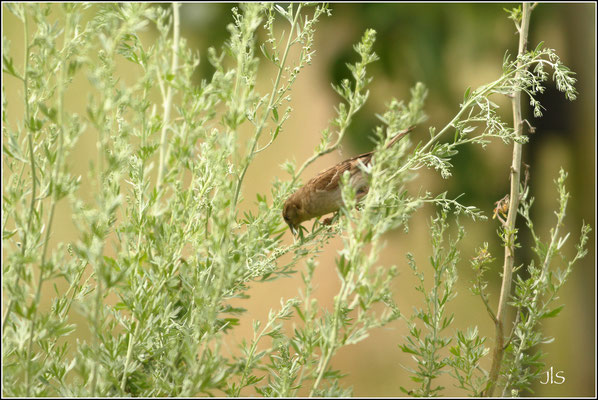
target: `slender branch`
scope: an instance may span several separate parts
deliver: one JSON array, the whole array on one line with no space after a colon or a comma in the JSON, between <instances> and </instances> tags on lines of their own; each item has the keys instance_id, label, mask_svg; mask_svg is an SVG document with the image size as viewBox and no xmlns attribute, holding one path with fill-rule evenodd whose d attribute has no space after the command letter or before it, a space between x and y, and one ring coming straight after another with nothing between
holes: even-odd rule
<instances>
[{"instance_id":1,"label":"slender branch","mask_svg":"<svg viewBox=\"0 0 598 400\"><path fill-rule=\"evenodd\" d=\"M504 327L506 320L506 313L507 301L510 295L513 271L516 234L515 227L520 198L519 192L521 168L522 144L514 142L513 155L510 174L511 178L510 199L506 223L504 228L505 240L505 252L501 290L496 317L495 330L495 346L493 351L492 364L485 396L492 397L496 386L504 353ZM531 9L530 3L523 3L523 10L521 22L519 29L519 57L526 52ZM513 124L516 135L520 136L522 124L521 101L521 92L518 90L513 93L512 101L513 115ZM515 80L519 77L522 71L518 69Z\"/></svg>"},{"instance_id":2,"label":"slender branch","mask_svg":"<svg viewBox=\"0 0 598 400\"><path fill-rule=\"evenodd\" d=\"M234 195L231 209L235 210L238 200L242 184L251 160L256 153L256 149L258 142L258 140L266 123L266 121L275 103L276 95L284 69L289 50L293 43L293 34L296 27L302 6L301 2L297 8L296 13L291 26L285 50L279 66L279 70L271 92L269 102L260 123L257 127L252 143L250 151L247 157L242 171L237 182Z\"/></svg>"},{"instance_id":3,"label":"slender branch","mask_svg":"<svg viewBox=\"0 0 598 400\"><path fill-rule=\"evenodd\" d=\"M330 153L338 148L342 140L349 125L350 121L354 114L358 111L354 105L355 101L350 101L349 109L346 115L346 118L343 122L342 126L337 135L337 139L335 143L329 147L315 154L307 160L306 160L302 166L298 169L293 178L293 183L297 180L306 167L308 166L320 157L329 153ZM359 95L362 88L357 79L354 94L354 98Z\"/></svg>"},{"instance_id":4,"label":"slender branch","mask_svg":"<svg viewBox=\"0 0 598 400\"><path fill-rule=\"evenodd\" d=\"M555 64L548 60L536 59L524 63L519 62L516 68L509 72L504 74L498 79L490 84L484 85L472 92L468 100L461 106L461 110L457 113L453 119L449 122L424 145L418 149L417 154L423 154L445 134L450 128L454 128L464 114L469 110L469 115L466 119L470 122L477 122L486 121L486 119L470 118L473 111L473 107L479 98L484 98L488 95L494 93L502 93L498 91L492 92L496 89L502 90L501 86L507 81L520 76L522 72L526 70L535 63L545 64L555 69ZM391 175L389 180L409 169L414 168L414 164L418 161L419 157L410 157L408 161ZM480 137L465 139L460 139L461 144L477 141ZM494 134L487 134L486 137L501 137L500 135ZM523 122L528 122L523 120L519 125ZM486 102L490 101L486 98Z\"/></svg>"},{"instance_id":5,"label":"slender branch","mask_svg":"<svg viewBox=\"0 0 598 400\"><path fill-rule=\"evenodd\" d=\"M39 275L35 295L33 302L36 304L40 304L41 290L44 280L44 271L46 262L47 252L55 214L56 205L58 201L56 186L62 166L62 161L64 157L63 150L65 130L64 128L65 122L64 99L66 80L66 72L67 68L61 68L61 72L58 75L58 115L59 121L58 126L59 130L57 154L54 168L51 179L51 189L52 198L49 217L44 239L39 271ZM31 382L32 351L33 345L33 339L35 335L34 329L37 321L38 314L34 313L31 320L28 343L26 377L26 397L30 396ZM71 13L67 13L66 17L64 39L64 48L66 48L70 39L71 31Z\"/></svg>"},{"instance_id":6,"label":"slender branch","mask_svg":"<svg viewBox=\"0 0 598 400\"><path fill-rule=\"evenodd\" d=\"M92 340L93 348L98 350L99 346L98 340L100 323L99 324L100 312L100 308L102 301L103 293L102 282L101 278L97 272L95 272L96 276L96 285L94 318L94 330ZM91 388L91 397L96 397L98 371L99 367L99 360L96 360L93 365L92 371Z\"/></svg>"},{"instance_id":7,"label":"slender branch","mask_svg":"<svg viewBox=\"0 0 598 400\"><path fill-rule=\"evenodd\" d=\"M276 318L272 318L274 319L269 319L267 323L260 333L256 335L254 331L254 337L245 363L240 381L234 394L234 397L239 397L241 391L247 384L247 379L250 373L251 365L253 363L258 344L261 339L267 334L270 328L276 320Z\"/></svg>"},{"instance_id":8,"label":"slender branch","mask_svg":"<svg viewBox=\"0 0 598 400\"><path fill-rule=\"evenodd\" d=\"M164 117L161 134L160 151L160 160L157 181L157 189L159 190L162 185L164 170L169 147L166 138L166 133L169 127L172 98L173 94L172 85L169 85L167 91L163 104ZM179 3L173 3L173 16L174 20L173 25L173 38L172 59L170 72L174 75L176 74L178 67L178 54L179 48L180 22Z\"/></svg>"},{"instance_id":9,"label":"slender branch","mask_svg":"<svg viewBox=\"0 0 598 400\"><path fill-rule=\"evenodd\" d=\"M314 397L317 389L320 383L334 353L337 347L336 339L337 339L339 321L342 305L346 303L347 292L348 286L348 282L353 279L354 271L351 270L347 278L343 279L341 288L338 297L335 302L335 307L332 322L332 329L329 340L329 346L325 355L321 357L317 368L318 374L310 392L310 397Z\"/></svg>"},{"instance_id":10,"label":"slender branch","mask_svg":"<svg viewBox=\"0 0 598 400\"><path fill-rule=\"evenodd\" d=\"M559 232L559 230L562 226L567 204L567 198L565 198L564 203L560 203L561 209L557 216L557 223L551 234L551 240L542 265L540 276L535 281L532 287L533 296L531 299L530 304L535 308L540 298L541 290L537 290L537 286L543 283L546 278L550 264L552 258L555 254ZM525 328L521 330L526 336L519 341L515 354L522 354L525 350L527 343L526 337L533 327L537 322L535 318L530 318L525 321ZM506 392L513 379L513 373L510 373L504 386L502 396L506 396ZM556 295L554 291L543 303L541 310L544 310L547 305L550 304ZM515 332L512 331L506 344L508 344ZM518 311L517 318L519 318L519 313ZM506 345L502 347L506 348Z\"/></svg>"},{"instance_id":11,"label":"slender branch","mask_svg":"<svg viewBox=\"0 0 598 400\"><path fill-rule=\"evenodd\" d=\"M129 340L126 358L124 367L123 372L123 376L121 382L121 390L124 394L125 392L126 385L128 373L128 367L131 361L132 355L132 351L136 341L138 335L140 323L139 321L136 321L136 325L133 333L129 332Z\"/></svg>"},{"instance_id":12,"label":"slender branch","mask_svg":"<svg viewBox=\"0 0 598 400\"><path fill-rule=\"evenodd\" d=\"M348 127L348 123L355 112L353 102L351 102L349 109L347 113L347 117L343 124L343 126L338 133L337 139L335 143L331 146L315 154L307 160L304 163L296 172L292 182L294 183L299 177L306 167L308 166L320 157L329 153L337 149L341 142Z\"/></svg>"},{"instance_id":13,"label":"slender branch","mask_svg":"<svg viewBox=\"0 0 598 400\"><path fill-rule=\"evenodd\" d=\"M494 312L489 304L487 295L484 292L482 288L482 284L479 278L478 279L478 285L480 289L480 297L490 317L495 324L498 322L497 318Z\"/></svg>"},{"instance_id":14,"label":"slender branch","mask_svg":"<svg viewBox=\"0 0 598 400\"><path fill-rule=\"evenodd\" d=\"M21 255L24 256L27 248L27 241L31 227L31 224L34 213L37 185L37 180L34 154L31 127L29 128L27 137L28 141L28 147L31 167L32 181L32 185L31 200L26 233L23 237L23 241L21 249ZM24 44L25 48L24 57L24 70L22 79L24 86L25 108L25 119L27 125L30 121L29 96L29 73L28 73L30 53L29 36L29 28L27 18L27 14L24 7L23 10L24 34ZM14 299L11 299L8 305L4 316L2 320L2 333L7 325L6 323L14 305ZM20 276L17 276L15 286L19 285Z\"/></svg>"}]
</instances>

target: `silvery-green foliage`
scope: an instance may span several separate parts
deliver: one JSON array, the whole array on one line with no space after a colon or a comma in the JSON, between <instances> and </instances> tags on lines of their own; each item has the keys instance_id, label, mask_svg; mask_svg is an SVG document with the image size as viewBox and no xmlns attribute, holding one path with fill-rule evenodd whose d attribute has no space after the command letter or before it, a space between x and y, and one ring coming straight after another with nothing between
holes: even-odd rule
<instances>
[{"instance_id":1,"label":"silvery-green foliage","mask_svg":"<svg viewBox=\"0 0 598 400\"><path fill-rule=\"evenodd\" d=\"M478 336L477 326L469 328L464 332L458 331L453 338L438 336L439 332L451 324L453 316L443 317L443 303L436 303L434 295L441 284L446 290L441 300L448 301L456 294L451 292L456 275L450 274L433 283L432 295L418 288L423 293L425 303L435 305L425 310L417 310L409 320L410 335L406 337L407 343L401 346L403 351L414 356L417 369L408 368L418 386L415 390L403 389L405 393L426 396L443 394L441 386L434 386L433 380L443 373L450 373L457 381L456 387L466 390L470 395L481 396L490 385L500 385L503 389L502 395L518 395L523 391L528 391L542 369L542 351L533 347L554 340L543 336L539 322L544 318L555 317L563 307L552 305L558 298L557 294L571 272L573 264L586 254L585 247L590 229L588 224L583 223L576 255L568 261L560 251L570 234L560 234L569 196L564 185L566 174L562 169L556 183L559 193L559 207L556 226L551 231L549 244L542 242L536 234L529 213L533 199L528 201L527 177L522 185L519 214L523 216L534 239L534 251L538 257L538 266L533 262L525 268L530 277L514 276L514 291L509 296L509 305L516 309L516 317L507 340L506 354L500 365L501 373L497 382L489 382L489 375L480 365L480 360L490 352L484 345L487 338ZM467 143L476 143L485 148L490 137L499 137L505 142L527 143L527 136L517 134L502 121L496 112L498 105L489 98L493 95L512 95L515 91L527 95L536 117L541 117L543 108L535 96L544 91L544 85L549 76L544 68L551 67L558 91L562 91L568 100L575 100L576 94L574 73L562 64L555 52L539 43L534 50L521 54L513 61L505 54L502 74L497 80L473 90L467 88L459 112L438 134L434 128L430 128L430 141L416 149L414 155L396 174L407 168L415 169L424 166L435 168L445 179L451 175L450 159L458 150L458 146ZM480 297L493 323L497 323L497 315L490 305L485 275L494 261L485 242L471 263L476 276L471 291ZM470 206L466 207L449 200L443 195L432 200L445 208L453 204L457 214L461 211L473 217L483 217ZM504 222L499 231L505 249L517 247L517 229L509 230ZM456 131L452 142L439 144L438 139L451 128ZM510 13L518 28L522 10L515 8ZM561 255L565 268L554 267L556 254ZM484 130L480 135L471 136L478 125L482 125ZM431 262L437 278L436 257L431 257ZM448 355L440 350L453 342ZM434 224L431 237L436 238L438 230ZM436 253L439 240L433 240L433 248ZM418 278L423 282L423 276L413 267ZM410 266L416 263L409 258ZM413 320L421 320L418 326Z\"/></svg>"},{"instance_id":2,"label":"silvery-green foliage","mask_svg":"<svg viewBox=\"0 0 598 400\"><path fill-rule=\"evenodd\" d=\"M10 396L148 396L239 395L297 396L300 392L320 396L348 396L352 392L329 363L340 348L366 339L371 329L392 323L402 315L390 289L399 268L377 266L386 233L400 226L407 230L411 214L425 203L437 204L442 215L432 224L434 288L415 317L426 324L426 333L409 320L413 338L403 349L419 356L416 377L425 374L417 393L437 394L432 378L449 370L461 387L479 394L478 362L486 353L475 328L457 333L454 339L438 335L453 321L443 308L452 297L458 254L454 241L445 249L442 239L448 212L484 219L478 209L446 194L411 193L405 188L420 167L433 167L445 178L453 174L450 161L462 144L487 144L490 137L524 141L501 121L489 96L524 90L537 110L542 109L533 96L543 90L547 67L553 67L557 84L572 100L575 96L574 79L552 50L539 47L522 58L527 72L515 80L518 63L505 60L502 77L467 94L455 118L438 132L430 127L430 140L414 144L408 138L387 150L385 145L398 131L424 122L425 85L416 83L407 102L391 99L374 132L376 151L372 165L363 166L370 183L369 195L359 204L346 176L342 179L345 205L329 226L318 221L290 244L281 240L286 230L280 214L283 201L298 187L303 170L319 157L338 148L354 117L368 99L368 66L378 58L374 52L375 32L368 29L355 47L356 61L348 66L352 77L333 86L342 99L312 156L298 168L290 161L281 166L288 176L274 179L270 193L245 200L242 195L245 176L253 161L278 138L292 112L289 103L292 86L314 56L314 38L318 21L331 13L326 4L243 4L232 9L230 36L222 49L210 48L203 60L214 67L213 75L197 84L191 79L201 57L189 49L179 33L179 5L157 6L144 3L59 5L14 3L5 5L22 23L26 57L20 67L11 57L8 40L3 37L4 76L22 82L23 118L11 125L5 112L20 100L3 92L3 288L6 299L3 317L3 394ZM508 388L524 387L516 380L529 364L523 357L537 320L557 313L549 307L572 264L562 272L550 273L543 266L532 282L522 282L514 299L526 325L514 333L510 351L519 362L509 363L505 378ZM244 307L231 305L231 299L246 299L249 286L285 277L300 270L303 286L269 313L267 321L254 321L252 340L236 341L240 349L228 351ZM343 240L335 264L341 286L329 311L313 296L313 279L321 248L336 234ZM71 160L83 135L97 146L83 170ZM265 62L276 67L265 94L255 87ZM555 232L547 252L538 254L547 266L564 242ZM76 236L56 244L57 224L74 224ZM532 304L524 303L526 289L548 288ZM482 264L478 263L479 279L474 291L486 299ZM69 208L72 219L58 222L57 207ZM240 147L240 129L251 132L246 148ZM70 109L64 99L77 96L81 110ZM75 93L77 80L90 86L87 93ZM450 347L453 358L439 358L437 350ZM148 44L144 30L156 31L156 39ZM239 212L240 203L249 201L251 211ZM453 139L440 143L440 138L455 130ZM49 308L40 305L41 298L52 300ZM478 124L484 126L482 134L472 135ZM122 75L123 67L134 71L131 77ZM578 259L586 243L583 234Z\"/></svg>"},{"instance_id":3,"label":"silvery-green foliage","mask_svg":"<svg viewBox=\"0 0 598 400\"><path fill-rule=\"evenodd\" d=\"M206 59L216 68L213 76L197 85L190 79L200 60L178 35L178 8L139 4L65 5L11 4L7 8L22 21L26 43L25 66L19 70L7 53L3 71L24 83L25 115L18 126L9 126L4 115L5 161L9 172L5 185L3 244L6 251L4 285L9 305L3 315L5 394L20 396L101 396L118 395L171 396L235 392L231 375L248 376L248 369L235 372L236 361L220 352L223 337L233 330L245 309L232 307L228 300L244 296L250 282L275 279L291 273L298 260L321 247L329 233L302 245L283 246L280 204L292 188L288 182L275 181L270 196L258 195L255 214L237 215L244 175L256 154L267 147L260 138L269 134L272 143L289 115L289 91L299 72L311 61L315 23L328 12L326 5L288 5L244 4L234 10L229 39L221 52L211 48ZM268 95L254 90L260 64L257 35L259 28L274 33L276 24L291 32L281 39L270 35L269 53L280 70ZM70 206L78 237L55 245L50 240L56 228L55 211L57 204ZM86 173L74 176L70 155L82 134L93 136L98 153L90 155ZM92 89L82 95L83 115L67 108L64 101L75 79L85 79ZM68 290L55 292L51 311L37 307L56 279L66 281ZM63 338L78 337L82 326L71 323L73 311L84 317L92 335L76 344ZM253 147L241 150L237 143L241 124L253 124ZM142 31L152 28L158 33L156 41L145 43ZM133 79L120 77L122 64L136 72ZM277 260L287 252L293 255L285 266ZM287 57L293 47L301 49L297 57ZM3 97L6 106L17 100ZM274 320L283 319L284 314L274 313ZM256 384L244 378L246 386Z\"/></svg>"},{"instance_id":4,"label":"silvery-green foliage","mask_svg":"<svg viewBox=\"0 0 598 400\"><path fill-rule=\"evenodd\" d=\"M543 353L537 346L544 343L551 343L555 339L546 335L539 328L543 319L556 317L565 306L553 304L559 299L558 293L571 273L575 263L587 254L586 246L590 229L589 225L583 223L575 255L570 260L564 255L564 246L571 233L561 233L570 195L565 186L566 172L561 169L555 183L557 187L559 209L555 211L556 219L555 226L551 228L548 241L543 241L536 232L530 214L533 198L527 199L526 191L519 212L523 217L534 241L532 249L536 256L526 267L529 277L516 276L514 293L510 303L516 310L516 322L511 330L510 341L506 349L506 359L504 364L503 385L503 395L529 391L532 382L538 378L544 367L541 357Z\"/></svg>"}]
</instances>

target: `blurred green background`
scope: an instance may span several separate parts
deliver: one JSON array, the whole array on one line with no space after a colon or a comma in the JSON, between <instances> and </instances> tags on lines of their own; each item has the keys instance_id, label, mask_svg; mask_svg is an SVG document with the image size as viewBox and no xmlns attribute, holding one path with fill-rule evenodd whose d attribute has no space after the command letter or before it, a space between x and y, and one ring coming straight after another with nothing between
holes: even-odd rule
<instances>
[{"instance_id":1,"label":"blurred green background","mask_svg":"<svg viewBox=\"0 0 598 400\"><path fill-rule=\"evenodd\" d=\"M380 58L369 70L373 79L368 102L354 121L341 151L322 157L304 172L304 181L322 169L343 159L372 148L371 135L387 102L393 97L409 101L409 89L421 80L430 90L425 109L429 119L412 133L412 141L424 140L429 126L443 127L455 114L466 90L499 78L505 51L516 54L518 39L514 25L503 8L513 8L516 4L352 4L332 3L332 15L318 23L313 64L301 72L292 92L294 112L275 144L254 161L247 174L243 207L251 208L255 193L268 193L274 177L289 178L278 166L288 158L301 163L311 155L321 132L334 116L334 107L340 100L329 84L350 76L344 64L357 60L352 47L368 27L378 31L375 49ZM578 100L569 103L551 81L539 99L546 109L542 119L534 119L526 102L525 117L537 129L524 149L523 161L529 165L531 194L536 199L532 212L538 234L546 240L554 220L557 195L554 181L561 166L570 173L566 184L571 194L565 230L572 232L566 251L571 254L583 220L595 226L596 164L595 57L596 7L594 3L570 4L540 4L532 13L529 48L541 41L555 50L565 64L577 73ZM577 265L558 302L567 305L558 317L543 324L545 335L557 337L555 342L544 346L546 368L561 371L566 380L562 385L534 385L535 396L595 396L595 232L591 232L588 255ZM354 396L401 396L399 386L411 387L408 373L402 366L414 367L413 361L398 348L407 332L404 321L398 321L390 328L376 329L366 341L340 350L331 363L348 374L343 383L354 387ZM464 147L454 159L453 177L443 181L434 171L421 171L412 188L439 193L447 190L450 198L460 195L463 203L475 205L490 216L495 202L508 193L511 147L495 141L485 151L478 147ZM458 295L450 310L457 315L452 330L477 325L492 347L493 326L481 302L468 291L472 277L468 263L475 249L487 241L496 260L489 274L492 306L497 303L503 255L497 234L498 222L492 219L475 223L462 219L468 230L462 246ZM394 294L402 312L408 316L421 299L414 289L415 282L405 260L405 252L413 253L420 269L429 276L429 219L435 210L425 207L414 214L407 232L400 230L385 236L387 246L380 259L381 265L397 265L400 271ZM206 58L208 45L219 48L229 36L225 26L232 21L231 3L182 4L182 36L199 52L202 59L196 79L209 79L212 72ZM288 279L254 286L243 306L248 309L230 345L231 349L244 337L250 338L252 319L266 320L269 309L279 307L279 300L297 296L301 283L299 275ZM322 254L316 276L318 297L322 305L330 307L339 286L333 260L342 244L339 239L331 241ZM3 32L11 43L11 54L17 62L22 59L22 27L10 13L3 12ZM6 80L5 91L9 104L9 121L16 122L22 112L22 87L14 80ZM516 255L516 264L528 263L534 256L529 250L531 238L521 223L521 246ZM88 162L85 147L95 153L95 142L84 142L69 163L84 172ZM258 90L265 91L275 70L264 62L260 66ZM71 223L57 229L55 241L70 240L77 235ZM506 98L496 98L505 121L512 120L510 101ZM446 376L439 379L447 388L444 395L466 395L452 387L452 379ZM77 110L79 100L72 97L67 105ZM62 217L68 220L68 209L64 208ZM155 33L149 29L147 40Z\"/></svg>"}]
</instances>

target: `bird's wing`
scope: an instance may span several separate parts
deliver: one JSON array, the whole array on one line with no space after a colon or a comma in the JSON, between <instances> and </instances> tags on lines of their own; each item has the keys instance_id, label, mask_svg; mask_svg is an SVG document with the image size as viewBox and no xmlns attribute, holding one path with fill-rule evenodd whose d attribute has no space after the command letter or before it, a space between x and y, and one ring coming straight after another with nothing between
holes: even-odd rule
<instances>
[{"instance_id":1,"label":"bird's wing","mask_svg":"<svg viewBox=\"0 0 598 400\"><path fill-rule=\"evenodd\" d=\"M352 175L359 171L358 163L361 161L364 165L368 165L372 159L373 151L370 151L345 160L321 172L309 181L307 185L311 185L317 190L329 190L337 188L341 177L345 171L350 170ZM391 146L401 139L415 127L411 126L395 135L388 144L387 148Z\"/></svg>"},{"instance_id":2,"label":"bird's wing","mask_svg":"<svg viewBox=\"0 0 598 400\"><path fill-rule=\"evenodd\" d=\"M360 161L366 166L371 160L372 152L368 152L343 161L338 164L323 171L309 181L307 185L312 185L317 190L329 190L334 189L339 186L339 181L345 171L349 170L352 175L359 171L358 165Z\"/></svg>"}]
</instances>

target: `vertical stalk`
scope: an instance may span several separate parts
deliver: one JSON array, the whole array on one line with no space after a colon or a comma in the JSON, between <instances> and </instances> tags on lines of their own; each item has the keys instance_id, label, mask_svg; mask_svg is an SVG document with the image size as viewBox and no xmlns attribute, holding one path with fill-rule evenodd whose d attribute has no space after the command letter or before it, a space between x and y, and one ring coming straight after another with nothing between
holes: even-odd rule
<instances>
[{"instance_id":1,"label":"vertical stalk","mask_svg":"<svg viewBox=\"0 0 598 400\"><path fill-rule=\"evenodd\" d=\"M160 150L160 157L157 184L158 191L161 188L166 160L168 152L168 143L166 139L166 134L170 121L170 115L172 99L172 83L168 87L163 103L164 119L161 133ZM171 74L175 75L178 68L178 52L179 46L180 24L179 3L173 3L173 42L171 68Z\"/></svg>"},{"instance_id":2,"label":"vertical stalk","mask_svg":"<svg viewBox=\"0 0 598 400\"><path fill-rule=\"evenodd\" d=\"M280 63L279 68L272 90L268 104L254 135L250 151L245 161L244 166L238 179L233 197L232 205L231 209L234 210L236 207L240 193L242 184L248 168L256 152L256 148L260 137L269 115L275 103L276 95L285 66L289 51L293 43L293 35L301 12L302 4L299 3L295 15L291 24L286 46Z\"/></svg>"},{"instance_id":3,"label":"vertical stalk","mask_svg":"<svg viewBox=\"0 0 598 400\"><path fill-rule=\"evenodd\" d=\"M128 366L130 365L132 357L132 351L137 339L140 323L139 321L136 322L134 332L129 331L129 339L127 353L125 363L123 370L123 376L121 382L121 390L125 395L125 391L128 374Z\"/></svg>"},{"instance_id":4,"label":"vertical stalk","mask_svg":"<svg viewBox=\"0 0 598 400\"><path fill-rule=\"evenodd\" d=\"M103 296L102 283L100 275L97 271L93 273L95 273L97 277L96 281L95 306L94 314L94 319L93 323L95 332L92 332L92 345L94 350L97 350L99 347L98 340L100 323L99 322L99 318L101 302ZM97 383L97 379L100 360L96 359L93 365L91 383L91 397L96 397ZM97 266L96 268L100 268L100 266L97 256L95 262Z\"/></svg>"},{"instance_id":5,"label":"vertical stalk","mask_svg":"<svg viewBox=\"0 0 598 400\"><path fill-rule=\"evenodd\" d=\"M506 320L506 312L507 302L510 295L513 271L516 234L515 226L520 198L520 183L522 148L522 144L514 142L512 162L510 169L510 199L507 219L504 225L505 245L505 251L501 289L495 323L495 343L493 352L492 363L485 396L492 397L495 389L501 366L505 348L504 343L504 327ZM529 3L523 3L523 9L521 21L518 27L519 37L519 44L518 55L520 56L526 52L527 46L530 17L533 6ZM513 122L514 129L517 135L521 135L522 120L521 105L521 91L515 91L512 98ZM521 74L521 61L519 61L515 81Z\"/></svg>"},{"instance_id":6,"label":"vertical stalk","mask_svg":"<svg viewBox=\"0 0 598 400\"><path fill-rule=\"evenodd\" d=\"M321 357L316 371L317 371L316 379L310 391L310 397L314 397L317 389L327 369L333 355L338 347L337 343L338 329L342 305L346 303L346 299L350 293L349 282L353 282L355 271L352 269L343 280L339 293L338 298L335 299L335 306L332 321L332 329L329 340L327 352Z\"/></svg>"},{"instance_id":7,"label":"vertical stalk","mask_svg":"<svg viewBox=\"0 0 598 400\"><path fill-rule=\"evenodd\" d=\"M36 291L33 301L36 305L39 305L42 285L44 281L44 271L46 267L46 261L48 246L54 218L56 205L58 201L55 186L59 176L64 156L63 152L65 123L64 102L64 96L66 81L66 74L67 68L61 68L60 72L57 77L58 99L58 125L59 131L57 153L55 164L52 173L50 187L50 192L52 196L50 211L44 239ZM26 397L29 397L31 388L31 379L32 355L33 339L35 335L34 329L37 321L37 312L35 312L31 320L28 342L26 376ZM70 40L71 30L71 13L67 12L66 16L63 47L66 48ZM61 62L66 63L66 58Z\"/></svg>"},{"instance_id":8,"label":"vertical stalk","mask_svg":"<svg viewBox=\"0 0 598 400\"><path fill-rule=\"evenodd\" d=\"M35 200L36 202L37 181L35 161L33 146L32 134L31 129L27 129L28 148L31 167L32 185L31 199L26 233L23 236L23 241L21 249L22 256L24 256L27 246L28 235L31 229L32 218L34 214ZM29 66L28 62L30 57L29 30L25 6L23 6L24 40L25 52L24 51L23 78L25 105L25 127L30 121L29 98L29 75L28 70ZM8 305L4 316L2 320L2 331L3 333L8 319L15 301L11 299ZM19 277L17 277L16 286L19 286Z\"/></svg>"}]
</instances>

